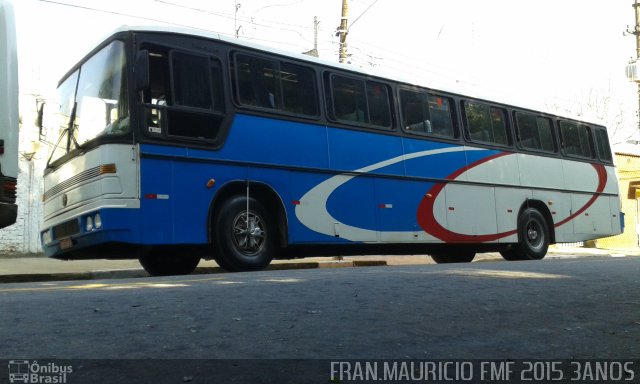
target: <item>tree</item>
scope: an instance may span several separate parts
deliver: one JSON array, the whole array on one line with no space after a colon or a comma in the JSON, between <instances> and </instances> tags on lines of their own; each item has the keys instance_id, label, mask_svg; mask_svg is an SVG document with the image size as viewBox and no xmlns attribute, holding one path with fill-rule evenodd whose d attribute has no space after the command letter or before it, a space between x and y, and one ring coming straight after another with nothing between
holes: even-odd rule
<instances>
[{"instance_id":1,"label":"tree","mask_svg":"<svg viewBox=\"0 0 640 384\"><path fill-rule=\"evenodd\" d=\"M607 88L603 90L592 87L581 94L577 95L573 100L562 105L557 102L545 105L550 109L562 115L575 116L590 121L599 122L607 127L610 141L613 144L622 143L634 136L638 134L638 114L635 108L637 103L634 99L634 107L631 106L628 99L622 99L612 91L610 82Z\"/></svg>"}]
</instances>

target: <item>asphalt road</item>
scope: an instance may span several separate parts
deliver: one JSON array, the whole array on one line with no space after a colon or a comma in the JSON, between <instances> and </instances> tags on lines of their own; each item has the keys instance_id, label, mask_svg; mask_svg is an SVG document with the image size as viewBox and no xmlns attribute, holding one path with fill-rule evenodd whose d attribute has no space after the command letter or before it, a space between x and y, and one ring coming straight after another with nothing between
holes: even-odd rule
<instances>
[{"instance_id":1,"label":"asphalt road","mask_svg":"<svg viewBox=\"0 0 640 384\"><path fill-rule=\"evenodd\" d=\"M80 282L5 284L0 287L0 358L9 359L237 359L486 359L640 359L640 257L589 257L528 262L496 262L460 264L300 270ZM128 382L129 374L114 375L111 364L96 360L81 364L93 371L110 372L110 382ZM184 361L197 374L177 373L184 382L196 382L206 376L197 363ZM246 374L252 364L265 364L263 360L240 360L232 366ZM163 370L148 368L146 374L162 375ZM140 368L145 360L131 360ZM83 370L76 368L75 374L78 378ZM0 382L7 377L0 373Z\"/></svg>"}]
</instances>

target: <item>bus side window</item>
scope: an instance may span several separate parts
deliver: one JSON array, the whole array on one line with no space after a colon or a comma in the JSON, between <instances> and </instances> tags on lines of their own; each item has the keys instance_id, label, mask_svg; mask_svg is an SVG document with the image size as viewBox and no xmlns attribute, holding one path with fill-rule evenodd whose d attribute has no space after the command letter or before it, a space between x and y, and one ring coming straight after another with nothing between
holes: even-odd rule
<instances>
[{"instance_id":1,"label":"bus side window","mask_svg":"<svg viewBox=\"0 0 640 384\"><path fill-rule=\"evenodd\" d=\"M150 85L149 92L145 92L145 102L158 105L167 105L167 103L170 98L170 83L168 54L167 50L161 50L157 48L150 50L150 67L149 71L150 77Z\"/></svg>"},{"instance_id":2,"label":"bus side window","mask_svg":"<svg viewBox=\"0 0 640 384\"><path fill-rule=\"evenodd\" d=\"M586 158L593 158L593 153L591 147L591 135L589 127L566 121L560 121L560 131L562 139L562 147L564 155Z\"/></svg>"},{"instance_id":3,"label":"bus side window","mask_svg":"<svg viewBox=\"0 0 640 384\"><path fill-rule=\"evenodd\" d=\"M211 81L208 58L201 56L196 56L179 52L172 52L172 80L174 99L174 105L206 109L211 109L213 105L211 89L210 85Z\"/></svg>"},{"instance_id":4,"label":"bus side window","mask_svg":"<svg viewBox=\"0 0 640 384\"><path fill-rule=\"evenodd\" d=\"M549 118L541 117L537 117L536 122L539 137L541 145L541 150L549 152L556 152L556 147L554 141L554 135L553 131L552 124Z\"/></svg>"},{"instance_id":5,"label":"bus side window","mask_svg":"<svg viewBox=\"0 0 640 384\"><path fill-rule=\"evenodd\" d=\"M436 136L450 138L454 138L454 134L453 121L451 111L451 104L448 98L422 92L400 90L400 103L402 114L404 129L407 131L421 133L431 136Z\"/></svg>"},{"instance_id":6,"label":"bus side window","mask_svg":"<svg viewBox=\"0 0 640 384\"><path fill-rule=\"evenodd\" d=\"M598 154L599 159L606 162L610 162L613 160L609 142L608 137L607 131L602 128L598 128L595 130L596 136L596 142Z\"/></svg>"},{"instance_id":7,"label":"bus side window","mask_svg":"<svg viewBox=\"0 0 640 384\"><path fill-rule=\"evenodd\" d=\"M418 92L404 90L400 90L400 106L401 106L403 126L405 130L410 132L431 133L431 125L429 111L425 102L424 95Z\"/></svg>"},{"instance_id":8,"label":"bus side window","mask_svg":"<svg viewBox=\"0 0 640 384\"><path fill-rule=\"evenodd\" d=\"M472 102L464 102L467 124L467 129L471 140L486 143L501 145L509 145L506 122L505 113L501 108L493 107L483 104Z\"/></svg>"},{"instance_id":9,"label":"bus side window","mask_svg":"<svg viewBox=\"0 0 640 384\"><path fill-rule=\"evenodd\" d=\"M515 112L515 118L517 133L518 144L521 148L536 151L555 152L555 148L551 123L549 119L545 117L539 116L529 113L519 112Z\"/></svg>"},{"instance_id":10,"label":"bus side window","mask_svg":"<svg viewBox=\"0 0 640 384\"><path fill-rule=\"evenodd\" d=\"M334 118L339 121L356 123L359 125L373 125L378 127L387 128L391 128L391 116L389 90L387 86L381 83L341 76L333 74L331 77L331 94L333 102L333 108Z\"/></svg>"},{"instance_id":11,"label":"bus side window","mask_svg":"<svg viewBox=\"0 0 640 384\"><path fill-rule=\"evenodd\" d=\"M269 60L241 54L236 54L236 66L239 96L241 104L265 108L275 109L279 109L279 92L280 94L277 64Z\"/></svg>"},{"instance_id":12,"label":"bus side window","mask_svg":"<svg viewBox=\"0 0 640 384\"><path fill-rule=\"evenodd\" d=\"M370 123L371 124L383 127L390 127L391 125L390 104L388 88L383 84L370 81L366 81L367 89L367 97L369 113Z\"/></svg>"},{"instance_id":13,"label":"bus side window","mask_svg":"<svg viewBox=\"0 0 640 384\"><path fill-rule=\"evenodd\" d=\"M146 122L143 128L147 133L155 135L162 135L166 129L166 108L172 99L171 94L169 55L168 49L164 47L147 45L142 47L149 50L149 88L143 92L143 97L144 103L154 105L146 108Z\"/></svg>"},{"instance_id":14,"label":"bus side window","mask_svg":"<svg viewBox=\"0 0 640 384\"><path fill-rule=\"evenodd\" d=\"M286 111L301 115L314 116L318 116L318 106L315 74L311 68L289 63L282 63L280 76L282 84L283 108Z\"/></svg>"},{"instance_id":15,"label":"bus side window","mask_svg":"<svg viewBox=\"0 0 640 384\"><path fill-rule=\"evenodd\" d=\"M262 108L313 117L318 116L318 103L316 87L315 73L311 68L298 65L241 54L235 54L235 61L236 85L240 104L247 106Z\"/></svg>"},{"instance_id":16,"label":"bus side window","mask_svg":"<svg viewBox=\"0 0 640 384\"><path fill-rule=\"evenodd\" d=\"M454 138L455 136L453 125L452 113L450 100L447 98L435 95L429 95L428 100L429 112L431 117L432 133L436 136Z\"/></svg>"},{"instance_id":17,"label":"bus side window","mask_svg":"<svg viewBox=\"0 0 640 384\"><path fill-rule=\"evenodd\" d=\"M150 63L149 68L149 88L145 90L143 96L146 112L145 132L157 137L174 136L194 139L215 140L223 119L224 105L222 81L222 71L220 62L208 56L176 50L170 50L166 47L148 44L141 48L149 50Z\"/></svg>"},{"instance_id":18,"label":"bus side window","mask_svg":"<svg viewBox=\"0 0 640 384\"><path fill-rule=\"evenodd\" d=\"M334 75L332 78L332 92L334 103L335 118L338 120L356 122L362 122L367 123L369 119L365 119L367 115L364 82L354 79Z\"/></svg>"},{"instance_id":19,"label":"bus side window","mask_svg":"<svg viewBox=\"0 0 640 384\"><path fill-rule=\"evenodd\" d=\"M220 74L220 64L216 61L212 61L210 57L178 51L172 51L170 55L171 59L171 73L173 100L173 108L169 108L167 112L169 135L209 140L215 139L222 121L221 110L216 110L217 107L221 107L220 103L214 103L213 85L221 86L221 79L212 80L213 76Z\"/></svg>"}]
</instances>

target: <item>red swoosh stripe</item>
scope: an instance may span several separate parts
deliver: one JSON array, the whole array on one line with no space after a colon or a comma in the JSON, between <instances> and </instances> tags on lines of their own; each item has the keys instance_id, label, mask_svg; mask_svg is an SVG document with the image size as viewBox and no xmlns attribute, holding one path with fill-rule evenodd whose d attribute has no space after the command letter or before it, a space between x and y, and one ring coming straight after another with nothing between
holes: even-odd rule
<instances>
[{"instance_id":1,"label":"red swoosh stripe","mask_svg":"<svg viewBox=\"0 0 640 384\"><path fill-rule=\"evenodd\" d=\"M562 225L570 221L578 216L590 207L603 192L605 188L608 179L606 170L604 166L599 164L591 164L595 169L598 176L598 184L597 189L595 193L587 203L581 208L564 220L556 224L555 223L555 227Z\"/></svg>"},{"instance_id":2,"label":"red swoosh stripe","mask_svg":"<svg viewBox=\"0 0 640 384\"><path fill-rule=\"evenodd\" d=\"M488 242L493 241L516 234L518 229L500 233L480 235L472 235L457 233L449 230L438 223L434 215L434 205L437 197L448 183L470 169L497 158L511 154L509 153L498 153L498 154L481 159L458 170L447 177L447 181L434 185L427 193L420 203L417 212L417 221L421 228L427 233L445 242L456 243L469 243ZM556 227L565 224L579 215L589 208L603 192L607 182L607 175L606 170L603 165L597 164L591 164L595 169L598 176L598 184L596 192L586 204L566 219L554 225Z\"/></svg>"}]
</instances>

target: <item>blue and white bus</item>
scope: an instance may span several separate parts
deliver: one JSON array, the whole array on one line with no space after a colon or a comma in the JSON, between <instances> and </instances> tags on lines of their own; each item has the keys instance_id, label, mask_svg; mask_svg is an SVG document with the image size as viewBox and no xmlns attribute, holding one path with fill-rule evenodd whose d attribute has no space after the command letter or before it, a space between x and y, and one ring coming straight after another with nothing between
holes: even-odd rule
<instances>
[{"instance_id":1,"label":"blue and white bus","mask_svg":"<svg viewBox=\"0 0 640 384\"><path fill-rule=\"evenodd\" d=\"M436 262L470 262L477 252L498 251L508 260L543 259L550 243L582 241L621 233L619 193L607 133L604 126L374 75L303 55L287 54L198 31L178 29L130 28L116 31L65 75L59 85L61 123L45 174L43 246L47 256L65 259L100 258L139 258L145 269L154 275L191 273L201 258L213 258L228 271L260 270L274 259L315 255L380 254L431 254Z\"/></svg>"},{"instance_id":2,"label":"blue and white bus","mask_svg":"<svg viewBox=\"0 0 640 384\"><path fill-rule=\"evenodd\" d=\"M17 49L14 11L12 4L5 0L0 0L0 229L15 223L17 215L16 193L17 193L19 129Z\"/></svg>"}]
</instances>

